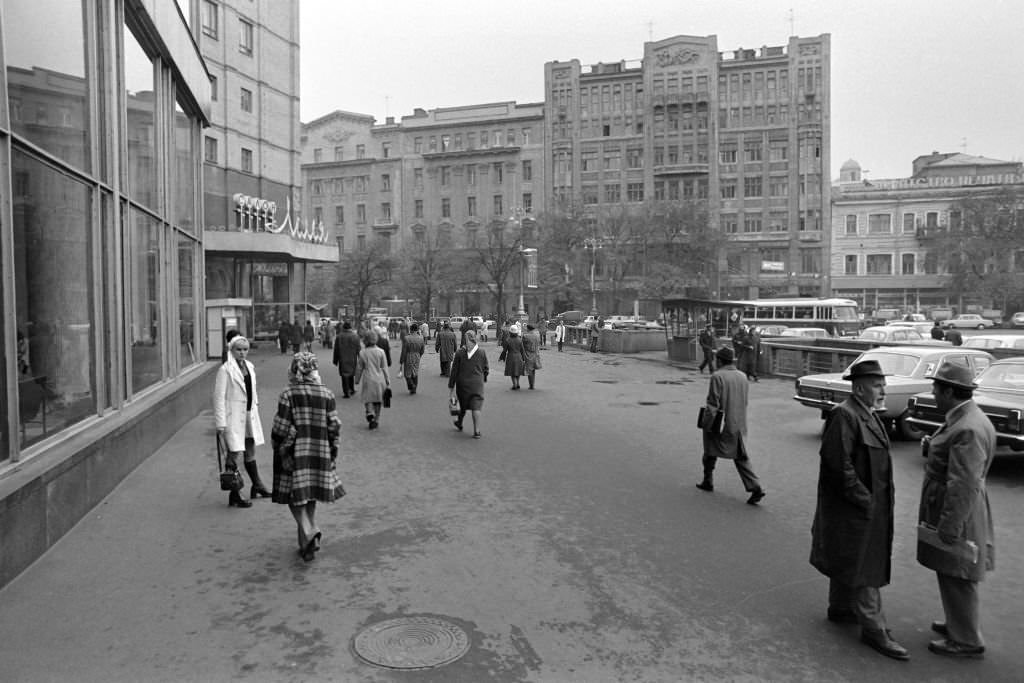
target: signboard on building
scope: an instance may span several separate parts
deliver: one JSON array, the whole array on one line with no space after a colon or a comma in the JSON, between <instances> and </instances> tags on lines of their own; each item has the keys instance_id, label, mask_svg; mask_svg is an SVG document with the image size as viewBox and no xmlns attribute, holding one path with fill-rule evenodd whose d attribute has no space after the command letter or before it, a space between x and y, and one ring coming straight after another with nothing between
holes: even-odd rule
<instances>
[{"instance_id":1,"label":"signboard on building","mask_svg":"<svg viewBox=\"0 0 1024 683\"><path fill-rule=\"evenodd\" d=\"M785 266L784 262L774 261L762 261L761 268L761 272L785 272Z\"/></svg>"}]
</instances>

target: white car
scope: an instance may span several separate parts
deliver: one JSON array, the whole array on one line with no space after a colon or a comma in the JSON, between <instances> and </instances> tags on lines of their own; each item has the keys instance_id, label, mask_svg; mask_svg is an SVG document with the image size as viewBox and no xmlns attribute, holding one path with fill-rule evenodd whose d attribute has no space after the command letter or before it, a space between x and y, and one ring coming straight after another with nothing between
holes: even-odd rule
<instances>
[{"instance_id":1,"label":"white car","mask_svg":"<svg viewBox=\"0 0 1024 683\"><path fill-rule=\"evenodd\" d=\"M982 349L1005 348L1009 348L1019 350L1024 350L1024 335L1016 334L1012 334L998 335L994 334L992 335L974 335L966 338L962 346L965 348L978 348Z\"/></svg>"},{"instance_id":2,"label":"white car","mask_svg":"<svg viewBox=\"0 0 1024 683\"><path fill-rule=\"evenodd\" d=\"M896 342L911 342L919 344L931 339L925 337L915 329L909 327L894 325L887 325L883 326L875 326L864 329L856 338L882 344L886 344Z\"/></svg>"},{"instance_id":3,"label":"white car","mask_svg":"<svg viewBox=\"0 0 1024 683\"><path fill-rule=\"evenodd\" d=\"M824 338L827 338L831 336L826 329L822 328L806 327L800 328L788 328L780 331L779 336L784 337Z\"/></svg>"},{"instance_id":4,"label":"white car","mask_svg":"<svg viewBox=\"0 0 1024 683\"><path fill-rule=\"evenodd\" d=\"M992 327L996 327L994 321L984 318L977 314L961 314L941 322L941 327L945 328L986 329Z\"/></svg>"},{"instance_id":5,"label":"white car","mask_svg":"<svg viewBox=\"0 0 1024 683\"><path fill-rule=\"evenodd\" d=\"M922 322L914 321L915 322L901 321L891 321L885 325L888 327L902 327L914 329L925 338L931 338L931 329L933 328L933 324L926 321Z\"/></svg>"}]
</instances>

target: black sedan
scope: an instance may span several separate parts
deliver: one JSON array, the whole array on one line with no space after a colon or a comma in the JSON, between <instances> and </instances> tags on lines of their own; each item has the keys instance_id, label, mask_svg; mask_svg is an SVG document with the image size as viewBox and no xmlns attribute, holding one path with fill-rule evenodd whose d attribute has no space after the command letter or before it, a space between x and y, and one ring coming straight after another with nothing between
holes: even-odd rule
<instances>
[{"instance_id":1,"label":"black sedan","mask_svg":"<svg viewBox=\"0 0 1024 683\"><path fill-rule=\"evenodd\" d=\"M1008 446L1015 451L1024 451L1024 356L995 361L976 378L977 388L974 393L974 400L992 422L996 430L998 445ZM929 392L921 392L909 398L907 422L929 434L937 430L945 420L938 410L933 395Z\"/></svg>"}]
</instances>

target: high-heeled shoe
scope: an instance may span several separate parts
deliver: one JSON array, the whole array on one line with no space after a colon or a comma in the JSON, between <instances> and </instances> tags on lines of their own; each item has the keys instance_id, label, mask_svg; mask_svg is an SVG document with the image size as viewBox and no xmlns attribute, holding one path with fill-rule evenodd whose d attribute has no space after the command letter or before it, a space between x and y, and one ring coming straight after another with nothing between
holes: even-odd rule
<instances>
[{"instance_id":1,"label":"high-heeled shoe","mask_svg":"<svg viewBox=\"0 0 1024 683\"><path fill-rule=\"evenodd\" d=\"M252 506L252 501L242 498L238 490L232 490L229 495L229 501L228 503L229 507L248 508Z\"/></svg>"},{"instance_id":2,"label":"high-heeled shoe","mask_svg":"<svg viewBox=\"0 0 1024 683\"><path fill-rule=\"evenodd\" d=\"M271 492L265 486L261 480L256 462L252 461L243 463L252 483L250 494L250 498L253 499L260 497L271 497Z\"/></svg>"}]
</instances>

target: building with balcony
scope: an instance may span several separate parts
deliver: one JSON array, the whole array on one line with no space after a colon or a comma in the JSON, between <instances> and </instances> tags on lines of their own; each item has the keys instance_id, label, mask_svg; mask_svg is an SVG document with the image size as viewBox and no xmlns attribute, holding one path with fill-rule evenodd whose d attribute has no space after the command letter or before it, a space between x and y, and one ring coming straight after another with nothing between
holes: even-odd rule
<instances>
[{"instance_id":1,"label":"building with balcony","mask_svg":"<svg viewBox=\"0 0 1024 683\"><path fill-rule=\"evenodd\" d=\"M0 17L4 76L0 114L0 308L0 352L7 361L0 369L0 586L26 568L207 403L213 365L204 362L200 135L210 116L208 73L177 3L151 1L112 3L54 0L44 10L29 0L5 0Z\"/></svg>"},{"instance_id":2,"label":"building with balcony","mask_svg":"<svg viewBox=\"0 0 1024 683\"><path fill-rule=\"evenodd\" d=\"M224 332L233 326L254 339L274 338L281 320L305 322L318 302L307 302L307 271L312 265L338 262L338 244L323 222L302 213L300 161L299 76L299 2L253 2L249 0L191 0L196 18L192 28L209 73L212 105L209 128L203 134L203 165L207 331L204 349L210 357L220 357Z\"/></svg>"},{"instance_id":3,"label":"building with balcony","mask_svg":"<svg viewBox=\"0 0 1024 683\"><path fill-rule=\"evenodd\" d=\"M545 169L551 211L570 204L580 206L592 222L593 237L600 239L607 222L624 212L639 214L666 203L697 203L706 208L711 223L727 240L716 264L712 296L743 298L776 295L822 295L829 289L826 265L829 251L830 185L825 169L829 167L830 123L830 36L825 34L809 38L791 37L787 45L720 52L716 37L677 36L645 44L643 59L582 66L578 60L545 63L546 148ZM616 303L604 299L598 308L609 311Z\"/></svg>"},{"instance_id":4,"label":"building with balcony","mask_svg":"<svg viewBox=\"0 0 1024 683\"><path fill-rule=\"evenodd\" d=\"M833 295L857 300L864 309L894 308L907 312L928 312L934 308L963 308L962 292L951 290L944 255L938 252L933 237L961 223L959 203L967 198L988 196L1010 187L1024 193L1023 164L958 153L934 153L914 159L912 176L895 179L869 180L862 177L860 165L854 160L846 161L841 168L840 179L832 188L831 262L830 266Z\"/></svg>"},{"instance_id":5,"label":"building with balcony","mask_svg":"<svg viewBox=\"0 0 1024 683\"><path fill-rule=\"evenodd\" d=\"M543 105L500 102L425 110L417 108L412 114L377 125L371 116L338 110L303 125L302 173L306 192L304 211L316 221L322 220L342 252L365 249L371 241L379 241L394 254L417 240L455 250L472 250L486 243L487 232L498 226L530 227L537 209L545 203ZM486 283L443 292L432 306L438 313L464 313L493 310L494 304ZM386 299L407 301L407 294L397 282L385 295ZM512 292L505 310L514 310ZM335 276L324 267L324 277ZM530 301L532 309L543 303Z\"/></svg>"}]
</instances>

